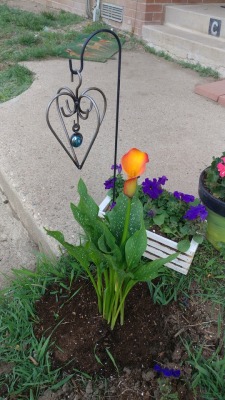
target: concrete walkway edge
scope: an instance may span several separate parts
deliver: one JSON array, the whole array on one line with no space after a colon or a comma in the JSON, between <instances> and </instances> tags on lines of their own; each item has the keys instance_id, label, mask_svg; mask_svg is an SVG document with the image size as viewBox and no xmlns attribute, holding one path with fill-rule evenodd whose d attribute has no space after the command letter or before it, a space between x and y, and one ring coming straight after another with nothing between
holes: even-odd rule
<instances>
[{"instance_id":1,"label":"concrete walkway edge","mask_svg":"<svg viewBox=\"0 0 225 400\"><path fill-rule=\"evenodd\" d=\"M6 196L12 208L29 233L31 237L38 246L40 251L44 253L50 257L54 257L55 249L50 242L46 233L43 228L39 227L35 222L35 220L24 206L21 201L17 192L13 188L0 168L0 185L1 189Z\"/></svg>"}]
</instances>

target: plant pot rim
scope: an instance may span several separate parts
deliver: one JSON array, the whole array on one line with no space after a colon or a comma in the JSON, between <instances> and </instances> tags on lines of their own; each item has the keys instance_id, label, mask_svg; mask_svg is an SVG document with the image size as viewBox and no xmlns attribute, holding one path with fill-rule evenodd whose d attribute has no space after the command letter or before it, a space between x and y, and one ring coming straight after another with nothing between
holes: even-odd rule
<instances>
[{"instance_id":1,"label":"plant pot rim","mask_svg":"<svg viewBox=\"0 0 225 400\"><path fill-rule=\"evenodd\" d=\"M221 216L225 217L225 204L222 200L218 199L211 194L207 188L204 183L204 178L206 171L209 167L208 167L202 171L200 175L199 182L199 189L198 187L199 196L203 204L210 210Z\"/></svg>"}]
</instances>

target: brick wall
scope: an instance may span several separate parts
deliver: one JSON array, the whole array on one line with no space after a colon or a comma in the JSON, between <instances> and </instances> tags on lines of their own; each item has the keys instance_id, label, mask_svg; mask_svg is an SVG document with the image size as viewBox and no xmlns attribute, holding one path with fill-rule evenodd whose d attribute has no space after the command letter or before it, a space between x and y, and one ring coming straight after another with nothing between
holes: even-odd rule
<instances>
[{"instance_id":1,"label":"brick wall","mask_svg":"<svg viewBox=\"0 0 225 400\"><path fill-rule=\"evenodd\" d=\"M123 8L123 22L119 23L111 20L104 19L108 24L115 27L135 34L136 35L141 36L142 26L148 24L162 24L164 17L164 6L167 4L189 4L224 3L223 0L169 0L165 3L160 0L101 0L103 2L124 7ZM38 2L48 7L65 10L79 15L86 16L86 0L35 0ZM91 5L95 4L95 0L91 0Z\"/></svg>"}]
</instances>

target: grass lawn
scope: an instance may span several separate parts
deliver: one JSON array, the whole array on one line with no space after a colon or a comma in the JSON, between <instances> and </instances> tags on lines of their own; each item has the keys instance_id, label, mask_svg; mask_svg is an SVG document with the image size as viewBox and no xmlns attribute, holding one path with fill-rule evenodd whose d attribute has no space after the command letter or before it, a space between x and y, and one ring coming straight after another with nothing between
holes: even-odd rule
<instances>
[{"instance_id":1,"label":"grass lawn","mask_svg":"<svg viewBox=\"0 0 225 400\"><path fill-rule=\"evenodd\" d=\"M0 29L1 33L0 44L0 103L8 100L20 94L30 86L34 78L31 72L26 68L18 64L19 62L52 57L58 57L61 53L65 46L81 34L88 34L107 25L100 23L90 23L79 32L76 29L77 24L85 20L85 19L77 15L61 11L57 13L49 12L44 12L37 14L17 9L10 8L5 5L0 5Z\"/></svg>"}]
</instances>

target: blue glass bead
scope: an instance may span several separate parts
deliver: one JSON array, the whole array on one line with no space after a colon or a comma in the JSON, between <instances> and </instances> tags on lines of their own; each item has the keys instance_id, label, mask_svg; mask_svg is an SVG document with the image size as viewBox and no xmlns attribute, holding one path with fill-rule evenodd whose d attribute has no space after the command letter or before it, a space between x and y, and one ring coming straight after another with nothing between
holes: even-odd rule
<instances>
[{"instance_id":1,"label":"blue glass bead","mask_svg":"<svg viewBox=\"0 0 225 400\"><path fill-rule=\"evenodd\" d=\"M78 147L82 144L83 138L82 134L78 132L76 133L75 133L71 136L70 141L70 142L72 146L77 148Z\"/></svg>"}]
</instances>

